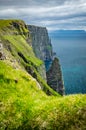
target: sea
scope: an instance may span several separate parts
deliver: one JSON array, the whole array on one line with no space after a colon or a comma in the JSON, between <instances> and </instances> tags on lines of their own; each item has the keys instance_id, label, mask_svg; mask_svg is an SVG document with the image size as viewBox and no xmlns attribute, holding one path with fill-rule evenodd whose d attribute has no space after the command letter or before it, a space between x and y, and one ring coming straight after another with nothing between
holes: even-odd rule
<instances>
[{"instance_id":1,"label":"sea","mask_svg":"<svg viewBox=\"0 0 86 130\"><path fill-rule=\"evenodd\" d=\"M59 59L62 71L63 78L65 89L65 94L76 94L81 93L85 94L86 92L86 32L81 30L77 31L78 30L72 31L66 31L60 30L62 31L57 31L49 34L52 42L53 51L57 54L56 55Z\"/></svg>"}]
</instances>

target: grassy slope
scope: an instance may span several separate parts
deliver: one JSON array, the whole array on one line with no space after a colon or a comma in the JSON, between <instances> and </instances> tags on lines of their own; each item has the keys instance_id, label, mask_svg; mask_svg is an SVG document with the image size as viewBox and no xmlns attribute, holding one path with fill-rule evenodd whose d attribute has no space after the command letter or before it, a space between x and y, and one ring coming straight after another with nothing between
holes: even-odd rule
<instances>
[{"instance_id":1,"label":"grassy slope","mask_svg":"<svg viewBox=\"0 0 86 130\"><path fill-rule=\"evenodd\" d=\"M37 81L33 78L24 70L17 68L13 67L9 65L10 61L8 60L15 58L16 60L19 59L20 61L20 68L27 65L32 67L34 66L39 67L42 63L42 62L36 58L31 50L31 47L27 44L25 39L27 34L23 34L23 32L27 32L22 22L15 20L22 25L20 30L16 29L12 26L9 24L12 23L12 20L7 20L4 22L0 23L0 35L3 42L3 44L7 49L7 45L11 45L11 55L5 48L5 52L8 56L7 60L1 61L0 62L0 130L28 130L32 129L39 130L43 129L52 130L84 130L86 129L86 125L85 121L86 117L86 95L81 95L83 94L77 95L73 95L61 97L52 90L50 88L50 90L53 95L58 95L56 96L47 96L43 91L39 89L40 86ZM49 90L49 88L43 80L35 69L36 72L39 80L44 84L45 91L46 93L46 89ZM19 58L18 52L22 52L22 53L29 63L24 62L24 61L20 56ZM17 33L19 33L22 32L22 35Z\"/></svg>"},{"instance_id":2,"label":"grassy slope","mask_svg":"<svg viewBox=\"0 0 86 130\"><path fill-rule=\"evenodd\" d=\"M75 129L85 130L86 126L86 121L85 123L86 115L86 95L74 95L61 97L53 96L47 96L43 91L39 89L37 81L30 76L26 71L17 70L10 66L4 61L0 61L0 112L0 120L1 124L0 125L1 129L0 130L5 130L6 128L9 130L9 129L13 130L13 129L17 130L40 129L55 130L59 129L60 130L77 130Z\"/></svg>"},{"instance_id":3,"label":"grassy slope","mask_svg":"<svg viewBox=\"0 0 86 130\"><path fill-rule=\"evenodd\" d=\"M13 20L1 20L0 23L0 31L2 38L2 40L4 40L9 43L9 44L12 48L13 49L12 52L14 55L16 59L16 55L18 59L19 58L17 53L20 52L24 55L24 57L35 65L38 66L43 63L42 62L41 60L40 62L40 60L36 58L34 54L31 45L30 47L26 40L27 39L27 35L29 34L27 29L25 27L23 21ZM14 21L17 25L15 25L19 27L17 27L13 26ZM25 33L27 34L24 34Z\"/></svg>"}]
</instances>

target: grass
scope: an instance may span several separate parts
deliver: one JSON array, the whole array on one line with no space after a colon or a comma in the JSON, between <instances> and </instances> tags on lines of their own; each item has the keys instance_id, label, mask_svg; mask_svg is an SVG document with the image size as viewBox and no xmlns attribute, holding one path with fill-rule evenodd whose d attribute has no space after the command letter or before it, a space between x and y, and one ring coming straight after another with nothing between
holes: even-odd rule
<instances>
[{"instance_id":1,"label":"grass","mask_svg":"<svg viewBox=\"0 0 86 130\"><path fill-rule=\"evenodd\" d=\"M71 95L62 97L58 96L48 96L41 90L39 85L37 81L29 75L26 71L18 70L17 70L10 66L4 61L0 61L0 112L0 122L1 122L0 126L0 130L6 130L4 129L11 130L9 129L14 130L12 129L19 130L37 130L45 130L43 129L52 130L80 130L85 130L86 128L86 121L85 123L86 115L86 95L79 94L77 95Z\"/></svg>"},{"instance_id":2,"label":"grass","mask_svg":"<svg viewBox=\"0 0 86 130\"><path fill-rule=\"evenodd\" d=\"M8 58L9 57L7 62L11 59L15 60L16 58L16 60L20 66L24 69L29 70L29 73L34 77L35 74L35 77L41 85L43 90L47 93L48 91L53 94L56 95L58 94L52 90L46 83L43 79L42 72L41 74L40 70L44 71L43 70L39 68L42 68L43 64L43 62L37 58L36 57L34 53L33 52L31 45L28 43L27 42L27 37L25 33L25 29L26 30L24 22L16 20L1 20L0 23L1 26L0 31L1 35L0 35L2 42L3 46L4 45L6 56L8 52L9 54ZM14 27L13 24L13 23L17 23L14 25L18 26L18 28ZM13 66L15 66L14 64L16 63L14 63ZM29 31L28 34L29 36ZM23 35L22 33L23 31ZM18 33L15 33L16 32ZM30 40L30 37L29 38Z\"/></svg>"},{"instance_id":3,"label":"grass","mask_svg":"<svg viewBox=\"0 0 86 130\"><path fill-rule=\"evenodd\" d=\"M3 36L4 40L10 42L8 43L11 47L11 51L12 55L16 58L15 59L20 61L21 66L23 66L27 71L29 67L30 68L30 72L29 72L34 78L34 76L35 73L36 77L35 77L41 85L44 92L45 91L47 93L49 92L50 94L59 95L51 89L46 83L40 75L39 73L41 73L37 70L40 70L37 68L40 68L43 64L43 62L37 58L35 56L31 47L21 35L16 35L18 36L12 35L7 35ZM34 71L34 74L33 73L32 75L33 70ZM21 56L19 54L20 52Z\"/></svg>"},{"instance_id":4,"label":"grass","mask_svg":"<svg viewBox=\"0 0 86 130\"><path fill-rule=\"evenodd\" d=\"M0 36L3 41L3 45L4 44L4 42L6 47L7 42L12 49L13 49L12 52L16 59L16 55L18 59L19 58L16 53L20 52L27 60L28 61L32 63L34 64L32 65L39 66L42 64L43 64L43 62L37 58L36 58L34 54L31 45L30 47L30 43L27 43L27 36L28 34L29 36L29 30L27 30L26 26L22 20L0 20ZM27 33L27 35L26 35L25 33ZM3 34L4 32L4 36ZM30 40L30 37L29 38Z\"/></svg>"},{"instance_id":5,"label":"grass","mask_svg":"<svg viewBox=\"0 0 86 130\"><path fill-rule=\"evenodd\" d=\"M4 30L3 31L6 30L6 32L5 33L8 31L8 32L14 31L15 32L16 31L17 32L17 31L24 32L28 33L28 30L26 29L25 24L22 20L10 19L9 21L8 19L0 20L0 31ZM19 25L19 28L15 28L13 25L14 23L17 23L17 25ZM10 29L12 29L10 30ZM18 30L18 29L20 29ZM7 29L7 30L6 30Z\"/></svg>"},{"instance_id":6,"label":"grass","mask_svg":"<svg viewBox=\"0 0 86 130\"><path fill-rule=\"evenodd\" d=\"M42 70L43 69L39 69L43 63L42 61L36 58L31 47L29 43L27 43L27 32L29 36L29 33L26 28L25 25L22 21L14 20L0 20L0 38L4 48L3 50L6 56L6 60L0 60L0 130L85 130L86 128L86 121L85 123L86 115L86 94L71 95L62 97L51 89L46 83L43 79L38 70ZM13 22L17 27L18 25L18 28L14 27ZM29 75L26 70L28 70L29 69ZM46 95L48 94L52 95L50 96Z\"/></svg>"},{"instance_id":7,"label":"grass","mask_svg":"<svg viewBox=\"0 0 86 130\"><path fill-rule=\"evenodd\" d=\"M23 56L27 59L27 61L31 62L36 66L40 66L42 63L43 65L42 61L35 57L35 56L31 47L31 46L28 45L30 44L27 44L26 40L20 35L15 36L17 35L7 35L3 37L5 38L4 39L9 41L11 44L12 45L16 48L17 49L15 49L17 53L20 52L21 52Z\"/></svg>"}]
</instances>

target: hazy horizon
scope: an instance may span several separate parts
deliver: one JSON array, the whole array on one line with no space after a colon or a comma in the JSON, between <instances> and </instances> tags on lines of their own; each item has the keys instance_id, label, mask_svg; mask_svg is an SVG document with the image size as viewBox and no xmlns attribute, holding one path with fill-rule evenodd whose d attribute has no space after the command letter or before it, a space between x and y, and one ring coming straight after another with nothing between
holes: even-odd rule
<instances>
[{"instance_id":1,"label":"hazy horizon","mask_svg":"<svg viewBox=\"0 0 86 130\"><path fill-rule=\"evenodd\" d=\"M47 0L49 1L43 0L23 0L25 1L21 0L0 0L0 19L13 19L13 18L17 19L21 19L23 20L28 24L39 26L47 27L48 31L61 30L86 30L86 0L77 0L79 1L72 0L68 1L70 0Z\"/></svg>"}]
</instances>

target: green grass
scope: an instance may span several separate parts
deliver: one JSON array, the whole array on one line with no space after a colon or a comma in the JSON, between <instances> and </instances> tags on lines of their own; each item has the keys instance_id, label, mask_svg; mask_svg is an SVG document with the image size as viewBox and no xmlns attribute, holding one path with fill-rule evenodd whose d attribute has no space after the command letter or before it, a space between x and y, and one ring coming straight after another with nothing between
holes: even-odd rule
<instances>
[{"instance_id":1,"label":"green grass","mask_svg":"<svg viewBox=\"0 0 86 130\"><path fill-rule=\"evenodd\" d=\"M12 31L11 33L7 30L7 32L9 32L2 36L3 42L3 43L6 47L7 49L9 45L11 49L9 51L14 58L20 63L20 67L21 65L24 69L27 68L26 71L29 67L30 68L30 72L29 72L34 78L34 76L30 73L34 71L35 74L37 78L36 78L41 85L44 92L45 91L47 93L53 94L55 95L59 95L51 89L46 83L40 75L39 73L41 72L37 70L39 70L39 69L43 64L43 62L37 58L36 57L33 52L32 48L29 44L28 42L27 44L26 38L21 35L20 34L16 35L15 34L13 30ZM18 55L20 54L23 56ZM20 23L19 21L18 25ZM13 34L10 34L12 33L13 31Z\"/></svg>"},{"instance_id":2,"label":"green grass","mask_svg":"<svg viewBox=\"0 0 86 130\"><path fill-rule=\"evenodd\" d=\"M5 27L9 26L12 21L13 20L0 20L0 29L4 28Z\"/></svg>"},{"instance_id":3,"label":"green grass","mask_svg":"<svg viewBox=\"0 0 86 130\"><path fill-rule=\"evenodd\" d=\"M36 80L31 77L26 71L18 70L17 68L17 70L10 66L4 61L0 61L0 130L6 130L4 129L11 130L45 130L43 129L51 130L80 130L85 130L86 128L86 121L85 123L86 115L86 95L78 94L80 95L71 95L62 97L58 96L48 96L40 89L39 85Z\"/></svg>"},{"instance_id":4,"label":"green grass","mask_svg":"<svg viewBox=\"0 0 86 130\"><path fill-rule=\"evenodd\" d=\"M37 58L36 57L30 44L31 43L27 43L27 37L25 33L26 33L26 28L24 22L19 20L0 20L1 29L0 31L0 35L1 33L0 37L2 41L3 47L4 45L5 55L7 56L9 54L7 62L10 60L11 61L16 59L17 63L18 61L19 66L20 66L24 69L29 70L29 72L32 76L36 78L39 83L41 84L43 91L45 91L47 94L50 93L48 94L59 95L51 89L46 83L43 79L43 76L39 74L41 74L39 67L40 68L41 68L43 64L43 62ZM15 68L15 62L14 64L12 63ZM29 40L31 40L30 37L29 38L28 36ZM14 25L12 24L15 23ZM29 36L29 31L28 34ZM23 31L23 35L22 33ZM15 25L17 26L14 26Z\"/></svg>"},{"instance_id":5,"label":"green grass","mask_svg":"<svg viewBox=\"0 0 86 130\"><path fill-rule=\"evenodd\" d=\"M25 58L26 58L28 62L32 62L35 66L39 66L39 65L43 64L43 62L37 58L36 58L34 54L31 46L29 46L29 45L26 41L21 35L16 35L18 36L14 35L8 35L4 36L4 39L9 41L11 44L12 45L16 48L17 49L15 49L17 53L20 52L22 53Z\"/></svg>"},{"instance_id":6,"label":"green grass","mask_svg":"<svg viewBox=\"0 0 86 130\"><path fill-rule=\"evenodd\" d=\"M42 61L36 58L31 47L29 43L27 43L27 35L29 35L29 33L23 21L19 20L0 20L0 36L1 42L3 45L4 50L3 48L4 53L6 56L6 60L0 60L0 130L85 130L86 128L86 121L85 123L86 115L86 95L81 94L75 95L71 95L62 97L57 93L50 88L43 79L38 70L41 65L44 65ZM14 27L13 23L17 23L18 28ZM28 70L29 69L29 75L26 70ZM48 94L52 95L50 96L46 95Z\"/></svg>"},{"instance_id":7,"label":"green grass","mask_svg":"<svg viewBox=\"0 0 86 130\"><path fill-rule=\"evenodd\" d=\"M9 44L12 48L13 46L14 51L13 49L12 52L14 55L15 56L17 56L16 52L17 53L20 52L27 60L28 61L32 63L36 66L41 66L39 65L44 63L43 62L37 58L35 56L33 52L32 48L29 44L28 42L27 44L27 36L28 34L29 36L29 30L27 30L26 26L25 28L25 23L21 20L0 20L0 36L2 39L4 44L4 41L6 45L7 43L5 42L9 42ZM16 27L12 24L15 23L17 27ZM26 35L25 33L27 33L27 35ZM4 32L4 36L3 34ZM16 57L18 58L20 57ZM30 37L29 38L30 40Z\"/></svg>"},{"instance_id":8,"label":"green grass","mask_svg":"<svg viewBox=\"0 0 86 130\"><path fill-rule=\"evenodd\" d=\"M35 74L37 78L36 78L41 85L43 89L43 92L44 90L47 94L49 90L49 93L55 95L59 95L51 89L46 83L40 75L36 68L38 68L43 65L43 62L37 58L35 56L31 47L21 35L16 35L18 36L12 35L7 35L3 37L5 38L4 39L9 41L9 43L12 49L11 51L12 55L17 59L15 60L20 60L21 66L26 67L24 68L28 68L29 66L31 73L33 70ZM22 60L24 59L17 54L20 53L21 53L25 59L26 60ZM34 77L33 74L32 76Z\"/></svg>"},{"instance_id":9,"label":"green grass","mask_svg":"<svg viewBox=\"0 0 86 130\"><path fill-rule=\"evenodd\" d=\"M7 31L10 31L10 29L12 29L11 31L15 30L15 27L13 27L13 23L17 23L19 26L20 29L19 31L21 31L21 32L28 32L28 30L25 28L25 25L24 22L22 20L17 20L17 19L10 19L8 20L8 19L0 20L0 31L4 29L9 29ZM17 28L16 29L17 29ZM18 30L17 30L18 31ZM5 33L6 33L6 32Z\"/></svg>"}]
</instances>

